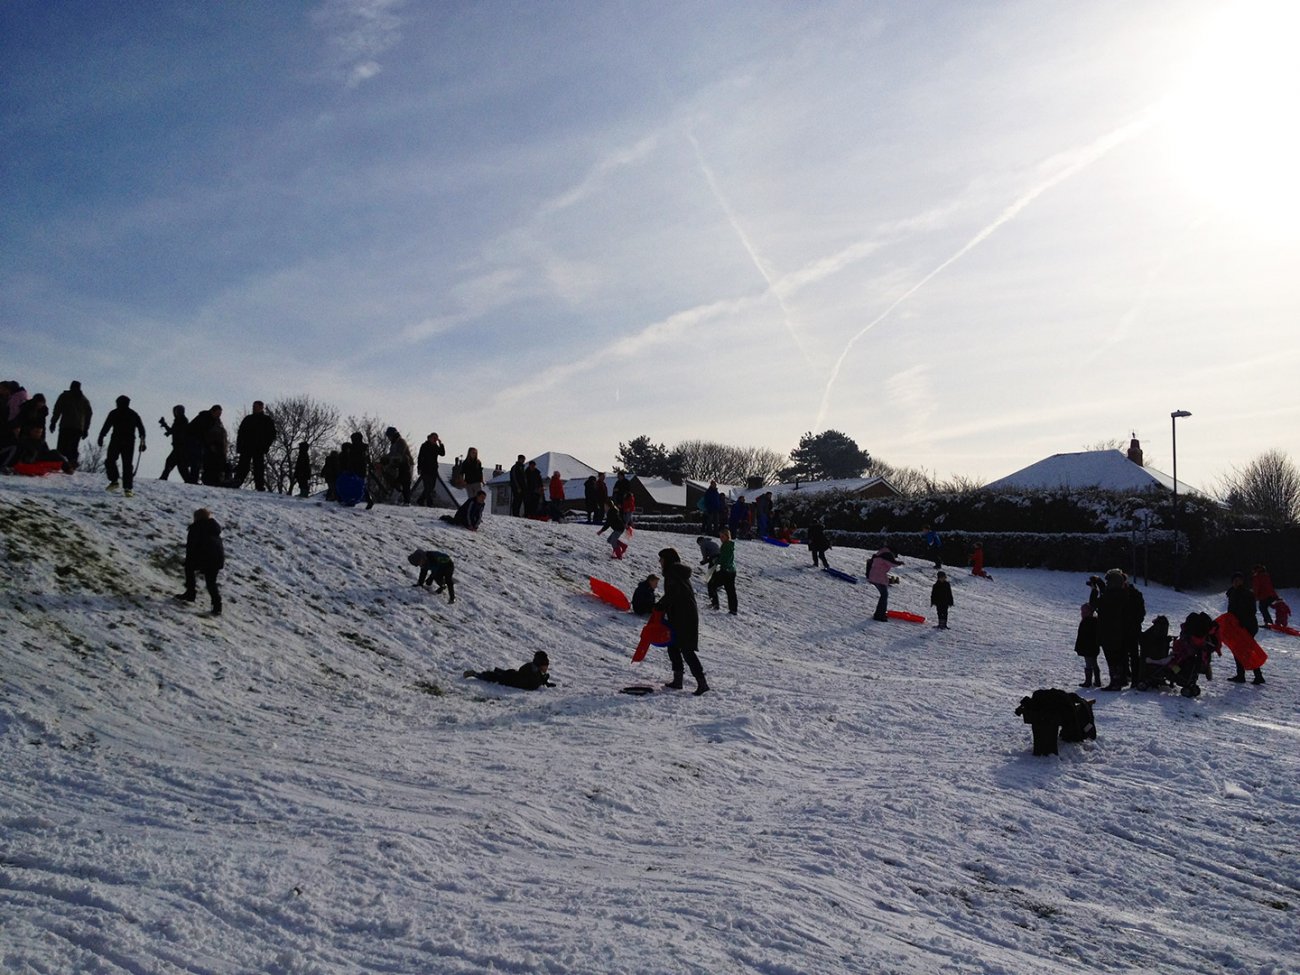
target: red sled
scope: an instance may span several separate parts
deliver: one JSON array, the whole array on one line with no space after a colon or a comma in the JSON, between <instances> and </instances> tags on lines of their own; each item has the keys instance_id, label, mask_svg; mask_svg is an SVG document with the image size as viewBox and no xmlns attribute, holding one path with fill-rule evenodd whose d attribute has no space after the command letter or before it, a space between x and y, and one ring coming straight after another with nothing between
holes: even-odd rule
<instances>
[{"instance_id":1,"label":"red sled","mask_svg":"<svg viewBox=\"0 0 1300 975\"><path fill-rule=\"evenodd\" d=\"M921 623L925 622L925 617L919 614L904 611L892 610L888 610L886 614L889 618L901 621L913 623Z\"/></svg>"},{"instance_id":2,"label":"red sled","mask_svg":"<svg viewBox=\"0 0 1300 975\"><path fill-rule=\"evenodd\" d=\"M671 639L671 630L663 621L663 613L659 610L653 610L641 632L640 639L632 658L632 662L639 662L644 659L651 645L660 646L667 646Z\"/></svg>"},{"instance_id":3,"label":"red sled","mask_svg":"<svg viewBox=\"0 0 1300 975\"><path fill-rule=\"evenodd\" d=\"M1300 629L1293 627L1274 623L1272 624L1266 624L1266 628L1272 631L1300 637Z\"/></svg>"},{"instance_id":4,"label":"red sled","mask_svg":"<svg viewBox=\"0 0 1300 975\"><path fill-rule=\"evenodd\" d=\"M603 602L625 613L631 609L631 605L626 595L616 587L609 583L589 576L589 583L592 593Z\"/></svg>"},{"instance_id":5,"label":"red sled","mask_svg":"<svg viewBox=\"0 0 1300 975\"><path fill-rule=\"evenodd\" d=\"M61 471L64 466L62 461L47 461L21 462L15 463L12 468L15 474L27 476L43 476Z\"/></svg>"},{"instance_id":6,"label":"red sled","mask_svg":"<svg viewBox=\"0 0 1300 975\"><path fill-rule=\"evenodd\" d=\"M1216 619L1222 643L1227 646L1240 666L1246 670L1253 670L1262 667L1268 658L1266 653L1235 616L1227 612Z\"/></svg>"}]
</instances>

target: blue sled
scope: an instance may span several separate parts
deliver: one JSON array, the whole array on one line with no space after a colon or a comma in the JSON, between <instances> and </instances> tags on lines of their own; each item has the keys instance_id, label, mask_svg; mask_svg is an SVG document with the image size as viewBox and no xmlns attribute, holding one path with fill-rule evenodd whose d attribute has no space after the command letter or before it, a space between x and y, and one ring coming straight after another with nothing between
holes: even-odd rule
<instances>
[{"instance_id":1,"label":"blue sled","mask_svg":"<svg viewBox=\"0 0 1300 975\"><path fill-rule=\"evenodd\" d=\"M837 569L827 567L822 570L835 577L852 584L857 584L858 580L855 576Z\"/></svg>"}]
</instances>

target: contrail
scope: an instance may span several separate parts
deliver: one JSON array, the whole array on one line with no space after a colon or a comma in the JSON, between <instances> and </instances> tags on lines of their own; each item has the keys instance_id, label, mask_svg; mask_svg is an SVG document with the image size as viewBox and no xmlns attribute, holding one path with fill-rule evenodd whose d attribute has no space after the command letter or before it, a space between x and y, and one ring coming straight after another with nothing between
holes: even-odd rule
<instances>
[{"instance_id":1,"label":"contrail","mask_svg":"<svg viewBox=\"0 0 1300 975\"><path fill-rule=\"evenodd\" d=\"M1077 174L1120 145L1145 132L1153 123L1155 115L1162 106L1158 105L1147 109L1134 120L1099 138L1089 145L1070 154L1074 158L1059 170L1024 193L958 250L902 294L847 342L830 373L813 429L821 429L828 411L831 392L846 358L860 339L892 314L895 309L951 265L963 257L1011 220L1044 193Z\"/></svg>"},{"instance_id":2,"label":"contrail","mask_svg":"<svg viewBox=\"0 0 1300 975\"><path fill-rule=\"evenodd\" d=\"M689 128L686 135L694 150L698 164L705 177L711 191L743 247L766 284L768 293L776 302L782 313L783 323L792 340L808 365L812 365L812 361L799 335L793 325L790 311L786 305L778 284L744 231L719 187L714 173L705 161L699 143Z\"/></svg>"}]
</instances>

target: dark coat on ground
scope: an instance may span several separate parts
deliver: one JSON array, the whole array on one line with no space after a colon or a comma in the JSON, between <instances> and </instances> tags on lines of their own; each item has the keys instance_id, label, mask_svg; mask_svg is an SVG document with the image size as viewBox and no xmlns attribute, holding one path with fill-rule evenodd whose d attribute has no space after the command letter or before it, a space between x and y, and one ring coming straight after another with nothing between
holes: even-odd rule
<instances>
[{"instance_id":1,"label":"dark coat on ground","mask_svg":"<svg viewBox=\"0 0 1300 975\"><path fill-rule=\"evenodd\" d=\"M549 684L548 676L544 674L532 661L516 669L497 668L492 670L474 673L471 676L484 681L496 683L524 690L534 690Z\"/></svg>"}]
</instances>

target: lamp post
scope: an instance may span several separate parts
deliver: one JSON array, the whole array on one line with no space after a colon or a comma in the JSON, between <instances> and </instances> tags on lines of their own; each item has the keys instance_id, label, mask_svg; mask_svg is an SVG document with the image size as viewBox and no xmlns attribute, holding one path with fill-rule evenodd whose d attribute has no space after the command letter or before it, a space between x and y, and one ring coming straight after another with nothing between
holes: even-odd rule
<instances>
[{"instance_id":1,"label":"lamp post","mask_svg":"<svg viewBox=\"0 0 1300 975\"><path fill-rule=\"evenodd\" d=\"M1174 591L1180 591L1181 563L1178 530L1178 516L1179 508L1178 495L1176 425L1177 419L1192 416L1190 412L1183 410L1176 410L1171 413L1171 429L1173 476L1173 510L1172 523L1174 535Z\"/></svg>"}]
</instances>

